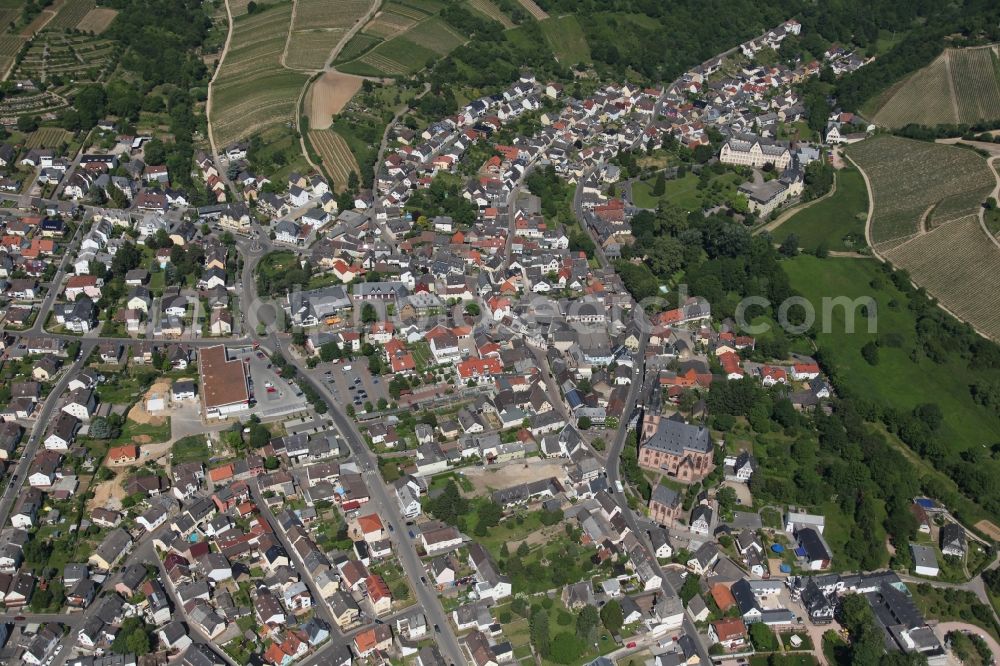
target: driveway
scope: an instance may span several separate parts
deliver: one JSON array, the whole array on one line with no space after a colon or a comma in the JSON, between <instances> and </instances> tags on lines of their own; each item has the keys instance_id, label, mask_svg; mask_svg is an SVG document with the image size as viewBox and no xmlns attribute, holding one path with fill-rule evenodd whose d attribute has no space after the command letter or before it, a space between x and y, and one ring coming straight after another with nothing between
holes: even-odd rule
<instances>
[{"instance_id":1,"label":"driveway","mask_svg":"<svg viewBox=\"0 0 1000 666\"><path fill-rule=\"evenodd\" d=\"M943 641L946 634L952 631L961 631L976 634L982 638L990 648L993 653L994 663L1000 663L1000 644L988 633L980 627L968 623L958 622L940 622L936 626L938 637Z\"/></svg>"}]
</instances>

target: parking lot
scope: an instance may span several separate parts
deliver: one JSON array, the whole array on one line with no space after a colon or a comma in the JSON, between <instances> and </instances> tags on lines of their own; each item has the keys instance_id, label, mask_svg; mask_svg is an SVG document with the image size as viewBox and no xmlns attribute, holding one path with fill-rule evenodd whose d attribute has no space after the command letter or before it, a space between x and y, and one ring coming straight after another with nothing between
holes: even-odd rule
<instances>
[{"instance_id":1,"label":"parking lot","mask_svg":"<svg viewBox=\"0 0 1000 666\"><path fill-rule=\"evenodd\" d=\"M364 402L370 402L374 407L381 398L391 402L384 380L377 376L372 376L368 369L368 358L361 357L353 361L342 361L336 364L328 363L321 363L314 372L319 372L322 379L331 390L339 403L346 405L351 404L359 414L364 411Z\"/></svg>"},{"instance_id":2,"label":"parking lot","mask_svg":"<svg viewBox=\"0 0 1000 666\"><path fill-rule=\"evenodd\" d=\"M254 352L248 349L243 354L249 361L250 374L253 385L254 397L257 403L253 411L263 418L269 415L284 414L308 408L308 403L298 386L277 375L268 357L262 352Z\"/></svg>"}]
</instances>

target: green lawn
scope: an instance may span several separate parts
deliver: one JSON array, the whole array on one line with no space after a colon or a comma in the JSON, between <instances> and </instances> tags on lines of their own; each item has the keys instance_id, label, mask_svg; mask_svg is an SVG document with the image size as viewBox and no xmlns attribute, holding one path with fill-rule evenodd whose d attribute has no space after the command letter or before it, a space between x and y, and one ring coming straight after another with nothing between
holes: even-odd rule
<instances>
[{"instance_id":1,"label":"green lawn","mask_svg":"<svg viewBox=\"0 0 1000 666\"><path fill-rule=\"evenodd\" d=\"M973 402L968 386L978 379L988 379L992 373L971 367L967 360L952 358L943 363L935 363L920 354L915 362L909 354L916 344L915 320L907 305L907 298L888 282L875 260L863 259L819 259L809 256L800 256L783 264L793 287L817 307L817 327L822 325L822 297L846 296L852 299L871 295L877 302L877 330L884 335L890 332L901 335L903 342L899 348L881 347L879 365L871 366L860 356L861 347L878 336L868 333L865 320L857 312L855 333L845 332L844 308L835 308L828 322L828 332L818 332L816 343L828 354L832 367L836 368L843 382L862 398L875 400L906 410L930 401L937 402L943 414L940 440L958 452L986 442L1000 441L1000 425L994 415ZM880 289L869 286L877 275Z\"/></svg>"},{"instance_id":2,"label":"green lawn","mask_svg":"<svg viewBox=\"0 0 1000 666\"><path fill-rule=\"evenodd\" d=\"M172 451L171 463L176 465L181 463L199 461L203 462L208 460L211 455L203 435L192 435L181 439L173 444Z\"/></svg>"},{"instance_id":3,"label":"green lawn","mask_svg":"<svg viewBox=\"0 0 1000 666\"><path fill-rule=\"evenodd\" d=\"M140 424L130 419L126 421L122 430L121 441L128 443L134 442L134 437L149 438L148 442L144 441L141 443L149 443L164 442L170 439L171 429L170 418L166 417L165 421L162 425L144 424Z\"/></svg>"},{"instance_id":4,"label":"green lawn","mask_svg":"<svg viewBox=\"0 0 1000 666\"><path fill-rule=\"evenodd\" d=\"M861 174L853 167L836 172L837 189L834 195L798 212L776 229L773 235L776 241L781 241L792 234L798 235L800 247L811 251L824 242L830 250L855 250L864 246L864 225L868 208L867 191Z\"/></svg>"},{"instance_id":5,"label":"green lawn","mask_svg":"<svg viewBox=\"0 0 1000 666\"><path fill-rule=\"evenodd\" d=\"M683 178L666 180L665 185L665 193L661 196L655 196L652 192L656 181L655 177L646 181L638 181L632 184L633 203L638 207L656 209L662 201L672 203L687 211L698 210L708 203L721 202L728 200L736 194L738 186L743 180L736 172L725 172L712 178L708 187L699 190L700 177L692 173L687 173Z\"/></svg>"}]
</instances>

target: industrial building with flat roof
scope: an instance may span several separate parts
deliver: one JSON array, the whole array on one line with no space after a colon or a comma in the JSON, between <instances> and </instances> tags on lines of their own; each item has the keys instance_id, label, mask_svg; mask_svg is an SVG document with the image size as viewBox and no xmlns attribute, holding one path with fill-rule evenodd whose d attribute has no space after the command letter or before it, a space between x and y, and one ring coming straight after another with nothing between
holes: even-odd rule
<instances>
[{"instance_id":1,"label":"industrial building with flat roof","mask_svg":"<svg viewBox=\"0 0 1000 666\"><path fill-rule=\"evenodd\" d=\"M244 359L230 359L226 347L220 345L203 349L199 355L199 367L201 394L205 417L223 419L249 409L251 396L248 371Z\"/></svg>"}]
</instances>

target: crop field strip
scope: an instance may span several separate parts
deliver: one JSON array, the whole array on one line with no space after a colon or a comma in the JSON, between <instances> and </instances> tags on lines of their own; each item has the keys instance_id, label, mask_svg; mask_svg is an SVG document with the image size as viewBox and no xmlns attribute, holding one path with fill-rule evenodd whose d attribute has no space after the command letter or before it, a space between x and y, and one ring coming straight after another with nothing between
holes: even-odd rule
<instances>
[{"instance_id":1,"label":"crop field strip","mask_svg":"<svg viewBox=\"0 0 1000 666\"><path fill-rule=\"evenodd\" d=\"M29 149L44 147L50 148L58 146L64 142L69 142L73 137L72 133L61 128L45 127L37 130L28 135L25 140L25 147Z\"/></svg>"},{"instance_id":2,"label":"crop field strip","mask_svg":"<svg viewBox=\"0 0 1000 666\"><path fill-rule=\"evenodd\" d=\"M971 124L979 121L1000 118L1000 85L993 50L990 46L983 48L959 49L950 50L950 61L951 73L958 95L957 100L961 122Z\"/></svg>"},{"instance_id":3,"label":"crop field strip","mask_svg":"<svg viewBox=\"0 0 1000 666\"><path fill-rule=\"evenodd\" d=\"M419 23L404 33L400 38L421 46L442 55L446 55L459 46L465 43L466 39L440 18L433 17Z\"/></svg>"},{"instance_id":4,"label":"crop field strip","mask_svg":"<svg viewBox=\"0 0 1000 666\"><path fill-rule=\"evenodd\" d=\"M938 224L975 211L995 184L993 173L985 161L974 152L961 148L883 135L848 147L848 155L867 173L873 192L873 214L870 232L872 244L881 252L919 232L920 218L932 207L942 207L937 217Z\"/></svg>"},{"instance_id":5,"label":"crop field strip","mask_svg":"<svg viewBox=\"0 0 1000 666\"><path fill-rule=\"evenodd\" d=\"M387 6L392 7L400 5L413 11L426 15L438 13L446 4L438 0L398 0L395 2L390 2ZM415 18L421 18L415 15L414 15Z\"/></svg>"},{"instance_id":6,"label":"crop field strip","mask_svg":"<svg viewBox=\"0 0 1000 666\"><path fill-rule=\"evenodd\" d=\"M117 10L102 7L91 10L79 23L76 27L79 30L96 34L101 34L109 27L118 13Z\"/></svg>"},{"instance_id":7,"label":"crop field strip","mask_svg":"<svg viewBox=\"0 0 1000 666\"><path fill-rule=\"evenodd\" d=\"M538 5L532 0L518 0L521 5L537 20L542 21L550 16Z\"/></svg>"},{"instance_id":8,"label":"crop field strip","mask_svg":"<svg viewBox=\"0 0 1000 666\"><path fill-rule=\"evenodd\" d=\"M311 130L309 134L309 139L314 148L323 159L323 167L334 182L334 187L338 191L345 189L351 170L359 174L360 170L354 157L345 140L333 130Z\"/></svg>"},{"instance_id":9,"label":"crop field strip","mask_svg":"<svg viewBox=\"0 0 1000 666\"><path fill-rule=\"evenodd\" d=\"M885 253L886 258L899 267L907 270L914 282L923 287L952 312L995 340L1000 340L1000 248L986 236L981 227L977 215L969 215L939 227Z\"/></svg>"},{"instance_id":10,"label":"crop field strip","mask_svg":"<svg viewBox=\"0 0 1000 666\"><path fill-rule=\"evenodd\" d=\"M292 27L292 31L324 29L332 29L349 30L368 11L372 4L371 0L338 0L334 2L330 0L295 0L295 23Z\"/></svg>"},{"instance_id":11,"label":"crop field strip","mask_svg":"<svg viewBox=\"0 0 1000 666\"><path fill-rule=\"evenodd\" d=\"M390 10L386 10L381 12L371 21L365 26L362 32L367 35L372 35L383 39L391 37L403 32L416 24L419 19L415 19L410 16Z\"/></svg>"},{"instance_id":12,"label":"crop field strip","mask_svg":"<svg viewBox=\"0 0 1000 666\"><path fill-rule=\"evenodd\" d=\"M382 40L374 36L359 32L347 43L338 55L337 62L343 62L355 59L381 42Z\"/></svg>"},{"instance_id":13,"label":"crop field strip","mask_svg":"<svg viewBox=\"0 0 1000 666\"><path fill-rule=\"evenodd\" d=\"M212 123L216 141L223 146L250 136L259 131L294 120L295 102L307 76L281 67L280 60L285 44L291 18L291 4L273 7L235 20L231 46L213 87Z\"/></svg>"},{"instance_id":14,"label":"crop field strip","mask_svg":"<svg viewBox=\"0 0 1000 666\"><path fill-rule=\"evenodd\" d=\"M346 31L341 29L330 30L326 29L313 31L299 31L292 33L285 60L285 66L292 69L317 70L323 67L336 44L342 39Z\"/></svg>"},{"instance_id":15,"label":"crop field strip","mask_svg":"<svg viewBox=\"0 0 1000 666\"><path fill-rule=\"evenodd\" d=\"M539 23L546 40L562 64L571 65L581 62L586 62L590 60L590 49L582 28L576 16L556 17L544 20Z\"/></svg>"},{"instance_id":16,"label":"crop field strip","mask_svg":"<svg viewBox=\"0 0 1000 666\"><path fill-rule=\"evenodd\" d=\"M469 5L489 18L502 24L506 28L511 28L515 24L501 11L499 7L489 0L469 0Z\"/></svg>"},{"instance_id":17,"label":"crop field strip","mask_svg":"<svg viewBox=\"0 0 1000 666\"><path fill-rule=\"evenodd\" d=\"M929 65L913 74L896 92L875 115L874 119L877 124L888 127L898 127L911 123L929 125L957 122L954 105L951 98L950 74L946 57L942 54Z\"/></svg>"},{"instance_id":18,"label":"crop field strip","mask_svg":"<svg viewBox=\"0 0 1000 666\"><path fill-rule=\"evenodd\" d=\"M58 30L77 28L78 25L91 10L95 8L96 4L94 0L74 0L63 4L55 17L48 23L46 27L51 29Z\"/></svg>"}]
</instances>

